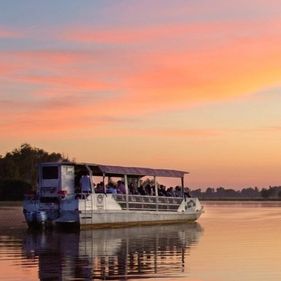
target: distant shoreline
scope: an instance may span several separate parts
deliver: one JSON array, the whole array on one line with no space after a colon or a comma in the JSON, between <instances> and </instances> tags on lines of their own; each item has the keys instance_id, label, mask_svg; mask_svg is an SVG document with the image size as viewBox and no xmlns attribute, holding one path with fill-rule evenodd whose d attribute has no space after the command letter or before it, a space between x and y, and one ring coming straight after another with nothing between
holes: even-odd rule
<instances>
[{"instance_id":1,"label":"distant shoreline","mask_svg":"<svg viewBox=\"0 0 281 281\"><path fill-rule=\"evenodd\" d=\"M261 202L272 201L281 201L281 199L275 198L270 198L266 199L262 198L199 198L200 201L257 201Z\"/></svg>"}]
</instances>

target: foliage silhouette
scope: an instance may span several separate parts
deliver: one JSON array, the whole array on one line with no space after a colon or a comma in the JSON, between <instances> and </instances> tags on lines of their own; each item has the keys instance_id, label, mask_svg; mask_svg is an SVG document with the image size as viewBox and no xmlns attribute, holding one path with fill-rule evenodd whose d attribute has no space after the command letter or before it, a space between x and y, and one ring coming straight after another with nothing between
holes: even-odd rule
<instances>
[{"instance_id":1,"label":"foliage silhouette","mask_svg":"<svg viewBox=\"0 0 281 281\"><path fill-rule=\"evenodd\" d=\"M24 143L19 147L10 152L6 153L5 157L0 157L0 200L19 200L23 198L23 193L29 190L35 190L36 185L37 169L38 164L42 162L49 162L66 161L70 161L63 154L54 152L50 153L47 152L42 149L34 147L27 143ZM14 194L18 194L18 197Z\"/></svg>"}]
</instances>

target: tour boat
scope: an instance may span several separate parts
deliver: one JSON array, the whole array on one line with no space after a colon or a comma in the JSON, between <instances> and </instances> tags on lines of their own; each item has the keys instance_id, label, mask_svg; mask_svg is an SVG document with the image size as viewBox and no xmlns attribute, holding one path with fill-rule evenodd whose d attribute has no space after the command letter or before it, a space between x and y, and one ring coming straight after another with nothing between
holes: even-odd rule
<instances>
[{"instance_id":1,"label":"tour boat","mask_svg":"<svg viewBox=\"0 0 281 281\"><path fill-rule=\"evenodd\" d=\"M184 191L184 176L187 172L175 170L128 167L83 163L61 162L40 163L38 170L38 184L36 193L25 197L23 205L23 211L28 227L41 226L46 227L58 225L71 225L80 227L89 226L97 227L120 226L142 224L170 223L196 221L203 212L203 208L197 198L192 198ZM181 187L177 187L176 191L171 189L169 194L158 182L158 178L180 178ZM113 179L119 179L120 188L109 188L110 184L114 182ZM101 182L97 185L93 182L99 178ZM142 185L147 182L146 190ZM88 188L84 186L88 179Z\"/></svg>"}]
</instances>

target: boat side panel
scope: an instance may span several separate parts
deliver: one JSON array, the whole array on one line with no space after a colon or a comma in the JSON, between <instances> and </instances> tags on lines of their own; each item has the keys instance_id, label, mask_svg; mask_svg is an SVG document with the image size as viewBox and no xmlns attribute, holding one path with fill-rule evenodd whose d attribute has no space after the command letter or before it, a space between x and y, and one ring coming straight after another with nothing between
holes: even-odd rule
<instances>
[{"instance_id":1,"label":"boat side panel","mask_svg":"<svg viewBox=\"0 0 281 281\"><path fill-rule=\"evenodd\" d=\"M177 222L194 221L198 219L202 212L196 212L188 214L188 213L156 212L136 211L122 211L118 212L104 211L99 211L94 213L88 212L82 212L80 215L80 225L94 225L98 226L115 225L113 224L122 225L143 224L166 223Z\"/></svg>"}]
</instances>

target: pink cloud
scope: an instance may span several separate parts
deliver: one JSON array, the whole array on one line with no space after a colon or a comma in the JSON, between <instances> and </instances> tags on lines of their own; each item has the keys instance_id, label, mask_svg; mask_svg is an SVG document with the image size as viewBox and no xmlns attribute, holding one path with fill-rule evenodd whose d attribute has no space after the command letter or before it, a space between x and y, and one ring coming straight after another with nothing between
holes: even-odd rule
<instances>
[{"instance_id":1,"label":"pink cloud","mask_svg":"<svg viewBox=\"0 0 281 281\"><path fill-rule=\"evenodd\" d=\"M62 70L61 67L65 67L66 68L74 64L78 64L81 61L89 59L89 54L84 52L75 52L64 50L34 50L32 51L0 51L0 55L1 61L8 65L12 66L16 68L20 71L25 71L25 70L29 71L33 69L44 70L48 70L53 69Z\"/></svg>"},{"instance_id":2,"label":"pink cloud","mask_svg":"<svg viewBox=\"0 0 281 281\"><path fill-rule=\"evenodd\" d=\"M166 40L165 45L161 46L155 46L161 49L166 46L170 46L173 40L181 39L182 44L189 39L193 40L195 39L201 41L208 40L209 45L214 39L214 43L218 43L216 35L224 36L220 40L225 41L232 38L249 38L280 34L281 21L274 19L271 20L257 20L247 21L243 20L237 21L225 21L201 22L177 24L160 24L140 26L103 26L95 27L90 29L86 26L75 26L59 32L58 40L62 39L68 41L72 41L80 43L87 43L118 44L125 45L145 43L150 44L156 44L162 40ZM188 47L185 43L184 47Z\"/></svg>"},{"instance_id":3,"label":"pink cloud","mask_svg":"<svg viewBox=\"0 0 281 281\"><path fill-rule=\"evenodd\" d=\"M76 111L66 110L58 110L34 112L30 115L22 114L19 113L13 116L7 116L7 120L3 119L0 123L0 129L2 133L9 137L23 135L28 135L29 137L33 137L39 134L42 136L47 136L54 133L56 136L68 134L76 134L75 131L85 134L87 132L88 137L106 136L111 137L167 137L176 138L180 137L197 138L215 137L220 135L225 132L212 129L180 129L168 128L162 129L156 128L150 129L146 128L135 130L130 129L126 124L130 124L132 120L124 118L113 117L109 115L108 116L96 115L90 115L89 112L81 113L78 115ZM104 130L104 126L112 128L109 130ZM36 118L35 119L34 114L38 114Z\"/></svg>"},{"instance_id":4,"label":"pink cloud","mask_svg":"<svg viewBox=\"0 0 281 281\"><path fill-rule=\"evenodd\" d=\"M11 28L1 27L0 25L0 38L4 39L7 38L20 38L22 37L22 33L20 31L9 29Z\"/></svg>"},{"instance_id":5,"label":"pink cloud","mask_svg":"<svg viewBox=\"0 0 281 281\"><path fill-rule=\"evenodd\" d=\"M105 89L109 89L108 85L106 83L99 81L95 81L95 79L93 78L87 77L81 78L83 77L67 76L49 76L29 75L31 76L26 76L19 79L20 80L27 83L54 86L63 86L67 89L75 89L75 91L84 90L94 90L96 91Z\"/></svg>"}]
</instances>

